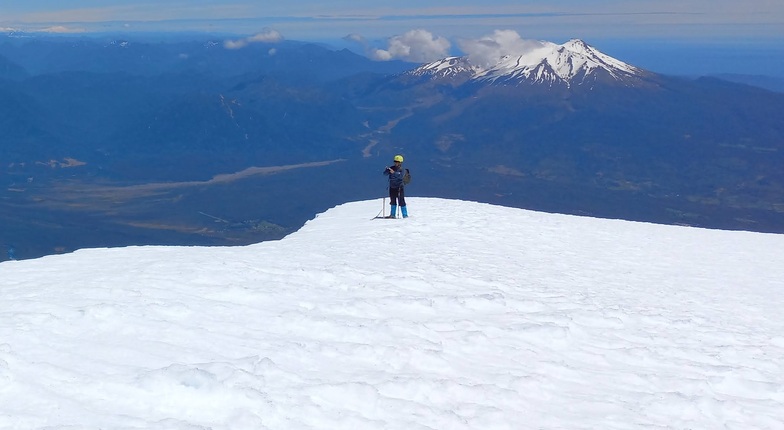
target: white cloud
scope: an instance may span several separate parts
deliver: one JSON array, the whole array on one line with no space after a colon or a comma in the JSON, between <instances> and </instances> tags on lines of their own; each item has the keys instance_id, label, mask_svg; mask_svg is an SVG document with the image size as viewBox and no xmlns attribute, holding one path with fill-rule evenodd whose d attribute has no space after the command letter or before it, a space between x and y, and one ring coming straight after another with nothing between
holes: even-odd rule
<instances>
[{"instance_id":1,"label":"white cloud","mask_svg":"<svg viewBox=\"0 0 784 430\"><path fill-rule=\"evenodd\" d=\"M247 39L241 39L239 40L228 40L224 41L224 47L227 49L240 49L248 45Z\"/></svg>"},{"instance_id":2,"label":"white cloud","mask_svg":"<svg viewBox=\"0 0 784 430\"><path fill-rule=\"evenodd\" d=\"M500 58L506 55L522 55L532 50L543 46L543 42L535 40L528 40L521 38L519 34L513 30L495 30L493 34L485 36L479 39L467 40L463 40L458 43L459 47L469 58L472 63L477 65L484 66L492 65L498 62Z\"/></svg>"},{"instance_id":3,"label":"white cloud","mask_svg":"<svg viewBox=\"0 0 784 430\"><path fill-rule=\"evenodd\" d=\"M278 43L284 39L283 35L278 31L271 29L266 29L261 32L246 38L235 40L226 40L223 46L227 49L241 49L251 43Z\"/></svg>"},{"instance_id":4,"label":"white cloud","mask_svg":"<svg viewBox=\"0 0 784 430\"><path fill-rule=\"evenodd\" d=\"M248 42L253 43L257 42L266 43L277 43L283 40L283 37L281 33L275 30L271 29L265 29L264 31L248 38Z\"/></svg>"},{"instance_id":5,"label":"white cloud","mask_svg":"<svg viewBox=\"0 0 784 430\"><path fill-rule=\"evenodd\" d=\"M359 43L363 45L366 45L366 39L362 36L358 34L350 34L342 38L345 40Z\"/></svg>"},{"instance_id":6,"label":"white cloud","mask_svg":"<svg viewBox=\"0 0 784 430\"><path fill-rule=\"evenodd\" d=\"M378 60L377 55L375 52L378 49L370 47L369 43L365 37L359 34L352 33L341 38L346 41L355 43L360 45L363 49L367 56Z\"/></svg>"},{"instance_id":7,"label":"white cloud","mask_svg":"<svg viewBox=\"0 0 784 430\"><path fill-rule=\"evenodd\" d=\"M388 51L379 49L373 49L370 53L372 58L375 60L380 61L389 61L393 59L393 58L392 54Z\"/></svg>"},{"instance_id":8,"label":"white cloud","mask_svg":"<svg viewBox=\"0 0 784 430\"><path fill-rule=\"evenodd\" d=\"M415 62L427 62L447 57L451 44L446 38L434 36L431 32L421 29L409 31L402 35L396 36L389 39L387 49L372 49L370 53L371 57L377 60L386 61L394 59L398 59ZM350 40L356 40L358 36L354 35Z\"/></svg>"},{"instance_id":9,"label":"white cloud","mask_svg":"<svg viewBox=\"0 0 784 430\"><path fill-rule=\"evenodd\" d=\"M64 34L77 33L82 33L86 31L85 29L81 28L74 28L63 26L53 26L45 28L38 30L39 32L52 33L60 33Z\"/></svg>"}]
</instances>

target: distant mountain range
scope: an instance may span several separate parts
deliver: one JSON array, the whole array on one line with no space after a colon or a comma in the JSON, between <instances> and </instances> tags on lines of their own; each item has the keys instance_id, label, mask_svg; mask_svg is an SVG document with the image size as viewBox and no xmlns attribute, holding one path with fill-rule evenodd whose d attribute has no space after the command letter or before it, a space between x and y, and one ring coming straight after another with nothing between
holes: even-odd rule
<instances>
[{"instance_id":1,"label":"distant mountain range","mask_svg":"<svg viewBox=\"0 0 784 430\"><path fill-rule=\"evenodd\" d=\"M0 161L0 240L24 258L85 247L137 244L237 244L282 237L318 212L345 201L379 197L386 193L382 169L396 152L404 155L414 177L409 194L476 200L539 210L718 228L784 232L784 94L712 77L689 79L654 74L611 57L578 39L560 45L545 41L527 51L491 60L455 56L423 65L398 62L375 62L348 51L296 42L250 44L241 49L227 49L221 40L157 43L111 38L36 37L0 39Z\"/></svg>"},{"instance_id":2,"label":"distant mountain range","mask_svg":"<svg viewBox=\"0 0 784 430\"><path fill-rule=\"evenodd\" d=\"M757 75L727 74L719 74L712 77L732 82L740 83L777 92L784 93L784 78L779 78L767 76Z\"/></svg>"}]
</instances>

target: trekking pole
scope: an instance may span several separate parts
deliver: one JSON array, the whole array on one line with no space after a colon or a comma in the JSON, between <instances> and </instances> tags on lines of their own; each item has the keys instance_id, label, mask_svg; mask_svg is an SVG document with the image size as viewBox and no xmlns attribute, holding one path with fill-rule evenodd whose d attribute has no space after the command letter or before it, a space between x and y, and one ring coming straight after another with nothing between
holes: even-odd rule
<instances>
[{"instance_id":1,"label":"trekking pole","mask_svg":"<svg viewBox=\"0 0 784 430\"><path fill-rule=\"evenodd\" d=\"M379 212L374 219L383 218L385 217L385 209L384 211L385 205L385 196L382 200L382 211Z\"/></svg>"}]
</instances>

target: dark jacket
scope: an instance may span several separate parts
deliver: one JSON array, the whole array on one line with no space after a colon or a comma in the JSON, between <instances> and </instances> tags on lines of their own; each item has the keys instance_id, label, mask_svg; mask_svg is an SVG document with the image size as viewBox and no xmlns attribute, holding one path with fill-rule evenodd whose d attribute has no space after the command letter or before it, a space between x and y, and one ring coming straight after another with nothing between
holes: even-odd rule
<instances>
[{"instance_id":1,"label":"dark jacket","mask_svg":"<svg viewBox=\"0 0 784 430\"><path fill-rule=\"evenodd\" d=\"M389 188L402 188L404 185L403 181L404 175L404 170L401 163L399 166L393 165L386 168L383 173L389 176ZM390 173L389 169L393 169L393 173Z\"/></svg>"}]
</instances>

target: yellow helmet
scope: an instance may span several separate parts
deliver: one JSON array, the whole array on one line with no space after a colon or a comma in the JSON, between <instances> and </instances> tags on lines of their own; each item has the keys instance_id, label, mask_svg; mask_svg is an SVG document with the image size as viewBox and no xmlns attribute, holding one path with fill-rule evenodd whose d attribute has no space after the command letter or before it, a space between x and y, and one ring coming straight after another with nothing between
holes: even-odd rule
<instances>
[{"instance_id":1,"label":"yellow helmet","mask_svg":"<svg viewBox=\"0 0 784 430\"><path fill-rule=\"evenodd\" d=\"M403 156L401 155L395 155L393 161L398 162L403 162Z\"/></svg>"}]
</instances>

